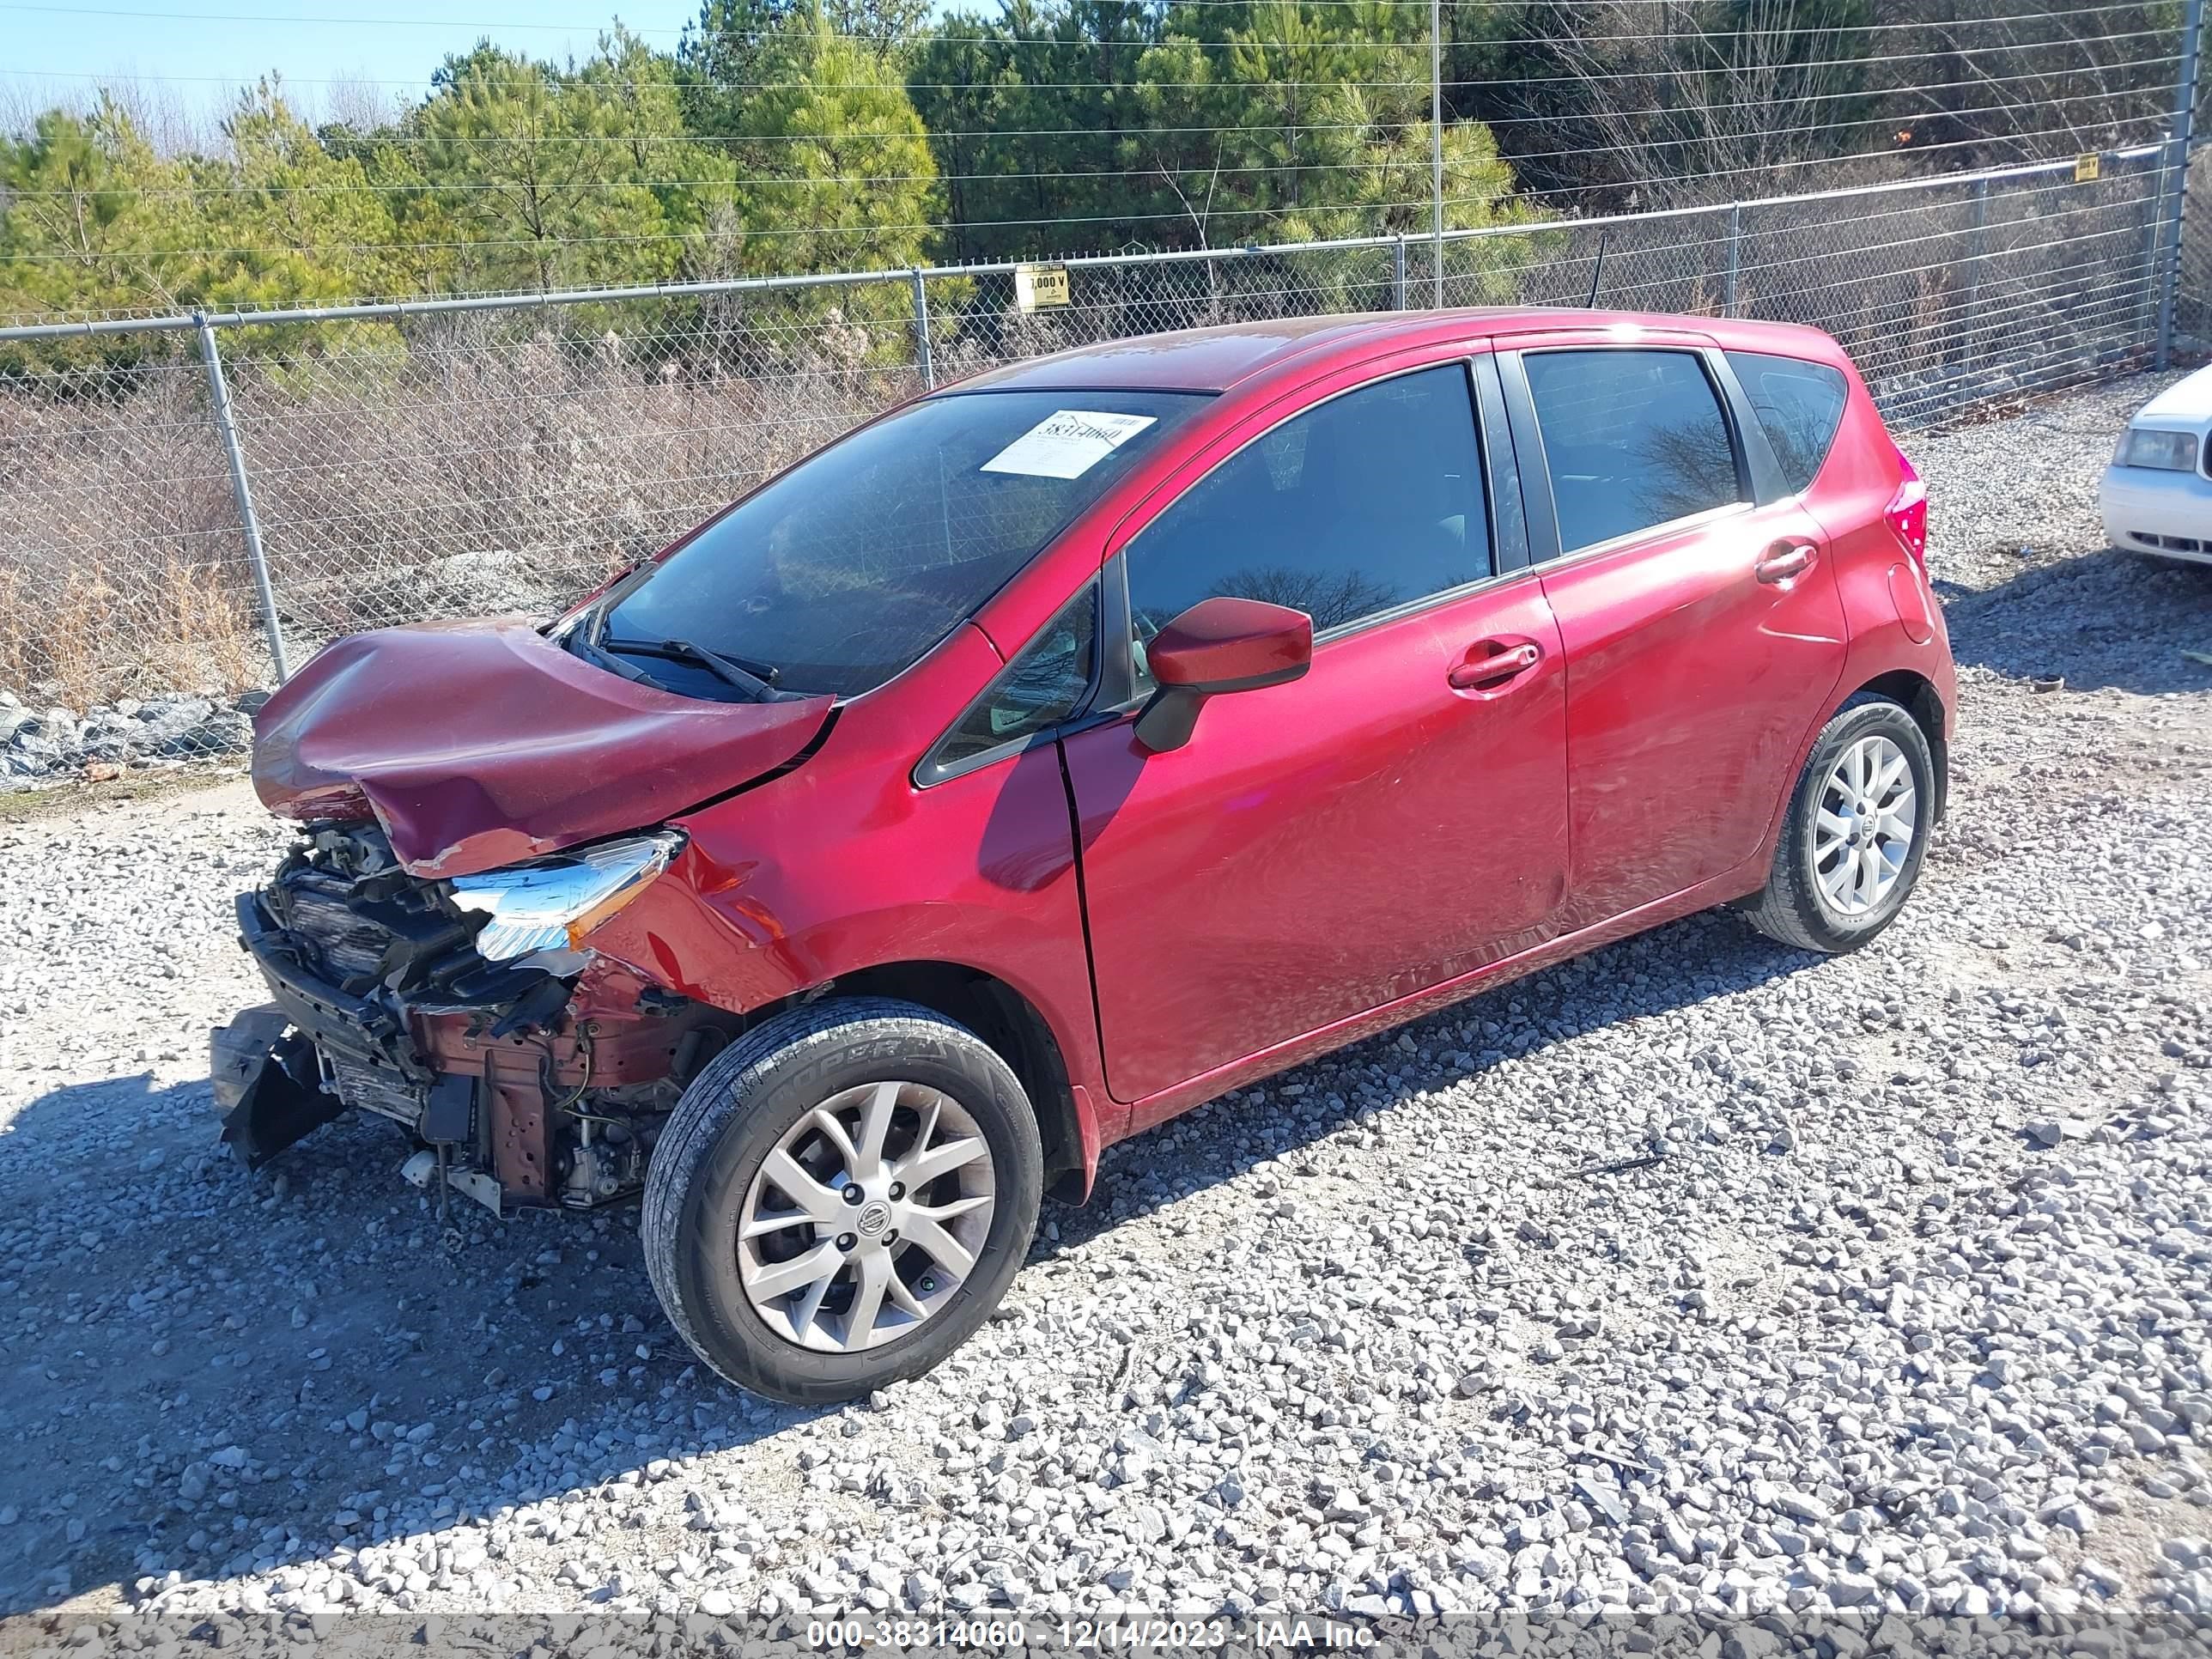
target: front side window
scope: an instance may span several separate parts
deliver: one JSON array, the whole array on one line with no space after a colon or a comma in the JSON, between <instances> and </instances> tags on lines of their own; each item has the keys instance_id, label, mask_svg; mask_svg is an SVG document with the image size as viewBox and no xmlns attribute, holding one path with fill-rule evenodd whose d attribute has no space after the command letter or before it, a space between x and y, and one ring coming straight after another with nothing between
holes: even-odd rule
<instances>
[{"instance_id":1,"label":"front side window","mask_svg":"<svg viewBox=\"0 0 2212 1659\"><path fill-rule=\"evenodd\" d=\"M1075 712L1090 690L1096 669L1098 629L1097 584L1094 580L1018 653L933 749L925 769L942 775L978 757L1024 741L1066 720Z\"/></svg>"},{"instance_id":2,"label":"front side window","mask_svg":"<svg viewBox=\"0 0 2212 1659\"><path fill-rule=\"evenodd\" d=\"M1317 631L1340 627L1489 576L1494 568L1467 370L1456 362L1396 377L1338 397L1273 428L1194 483L1132 542L1125 556L1133 629L1140 644L1180 612L1209 597L1235 595L1306 611Z\"/></svg>"},{"instance_id":3,"label":"front side window","mask_svg":"<svg viewBox=\"0 0 2212 1659\"><path fill-rule=\"evenodd\" d=\"M1204 394L1153 392L1012 391L949 394L912 405L782 473L647 574L590 627L595 645L671 690L711 698L732 696L730 677L666 642L702 647L785 692L858 696L904 670L1000 587L1145 454L1206 405Z\"/></svg>"},{"instance_id":4,"label":"front side window","mask_svg":"<svg viewBox=\"0 0 2212 1659\"><path fill-rule=\"evenodd\" d=\"M1730 351L1727 355L1791 491L1801 493L1809 487L1832 447L1846 404L1848 388L1844 374L1834 366L1766 354Z\"/></svg>"},{"instance_id":5,"label":"front side window","mask_svg":"<svg viewBox=\"0 0 2212 1659\"><path fill-rule=\"evenodd\" d=\"M1543 440L1563 552L1568 552L1747 499L1719 397L1697 354L1682 350L1607 348L1585 350L1531 351L1522 360Z\"/></svg>"}]
</instances>

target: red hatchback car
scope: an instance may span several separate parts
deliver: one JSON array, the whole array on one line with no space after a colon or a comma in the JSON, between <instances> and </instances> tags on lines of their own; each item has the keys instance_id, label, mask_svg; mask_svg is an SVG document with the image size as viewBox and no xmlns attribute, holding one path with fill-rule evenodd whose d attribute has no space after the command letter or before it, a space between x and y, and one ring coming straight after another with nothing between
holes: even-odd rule
<instances>
[{"instance_id":1,"label":"red hatchback car","mask_svg":"<svg viewBox=\"0 0 2212 1659\"><path fill-rule=\"evenodd\" d=\"M1465 312L1295 320L1121 341L1000 370L898 407L780 475L549 626L509 622L392 629L332 644L261 711L254 776L270 809L306 823L301 845L238 915L274 1000L216 1037L225 1139L255 1165L345 1109L397 1119L418 1182L493 1206L592 1208L641 1197L646 1258L666 1313L697 1355L735 1383L793 1401L845 1398L928 1368L982 1322L1024 1260L1047 1185L1086 1193L1101 1148L1236 1086L1622 935L1726 902L1791 945L1833 951L1864 943L1898 914L1943 806L1954 672L1924 564L1925 497L1838 345L1802 327L1583 312Z\"/></svg>"}]
</instances>

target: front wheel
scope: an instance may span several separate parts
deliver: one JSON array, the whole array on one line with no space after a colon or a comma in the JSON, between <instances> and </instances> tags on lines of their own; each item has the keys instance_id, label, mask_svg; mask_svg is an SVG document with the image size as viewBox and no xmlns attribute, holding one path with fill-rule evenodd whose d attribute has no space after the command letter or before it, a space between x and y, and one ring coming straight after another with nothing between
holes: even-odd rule
<instances>
[{"instance_id":1,"label":"front wheel","mask_svg":"<svg viewBox=\"0 0 2212 1659\"><path fill-rule=\"evenodd\" d=\"M858 999L813 1004L770 1019L716 1056L686 1090L654 1151L645 1188L641 1237L649 1275L669 1319L696 1355L732 1383L784 1401L811 1404L851 1398L929 1370L974 1333L1000 1301L1027 1251L1041 1205L1042 1157L1035 1115L1018 1082L999 1054L957 1023L913 1004Z\"/></svg>"},{"instance_id":2,"label":"front wheel","mask_svg":"<svg viewBox=\"0 0 2212 1659\"><path fill-rule=\"evenodd\" d=\"M1822 731L1793 792L1767 884L1747 908L1747 918L1765 933L1799 948L1834 954L1869 941L1894 919L1917 881L1936 801L1934 765L1925 735L1905 708L1884 697L1863 693L1846 702Z\"/></svg>"}]
</instances>

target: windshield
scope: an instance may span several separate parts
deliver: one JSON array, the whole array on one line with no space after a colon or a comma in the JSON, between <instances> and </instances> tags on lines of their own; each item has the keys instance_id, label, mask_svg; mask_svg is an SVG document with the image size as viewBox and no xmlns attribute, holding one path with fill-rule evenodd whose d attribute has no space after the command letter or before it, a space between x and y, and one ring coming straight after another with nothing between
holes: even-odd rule
<instances>
[{"instance_id":1,"label":"windshield","mask_svg":"<svg viewBox=\"0 0 2212 1659\"><path fill-rule=\"evenodd\" d=\"M732 696L731 663L774 685L774 693L859 695L907 668L1012 575L1146 453L1205 404L1203 394L1153 392L1015 391L947 395L914 405L866 428L779 476L651 571L590 628L594 645L655 682L689 696Z\"/></svg>"}]
</instances>

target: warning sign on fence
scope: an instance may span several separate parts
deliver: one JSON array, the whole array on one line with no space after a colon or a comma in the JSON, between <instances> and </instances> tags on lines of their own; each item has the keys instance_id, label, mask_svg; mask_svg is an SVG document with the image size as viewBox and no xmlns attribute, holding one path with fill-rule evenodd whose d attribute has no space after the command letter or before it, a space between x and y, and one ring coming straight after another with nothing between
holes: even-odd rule
<instances>
[{"instance_id":1,"label":"warning sign on fence","mask_svg":"<svg viewBox=\"0 0 2212 1659\"><path fill-rule=\"evenodd\" d=\"M1068 272L1065 265L1026 264L1018 266L1014 271L1016 297L1018 308L1026 313L1041 308L1060 307L1069 305L1070 287Z\"/></svg>"}]
</instances>

